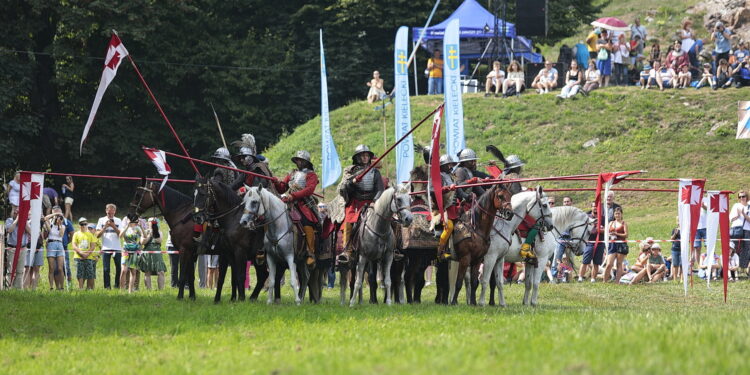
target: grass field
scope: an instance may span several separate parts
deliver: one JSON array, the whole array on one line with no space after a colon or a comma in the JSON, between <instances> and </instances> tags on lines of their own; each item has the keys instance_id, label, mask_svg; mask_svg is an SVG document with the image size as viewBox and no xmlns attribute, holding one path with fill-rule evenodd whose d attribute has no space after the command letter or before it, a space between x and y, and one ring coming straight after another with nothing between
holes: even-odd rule
<instances>
[{"instance_id":1,"label":"grass field","mask_svg":"<svg viewBox=\"0 0 750 375\"><path fill-rule=\"evenodd\" d=\"M212 303L208 291L202 289L196 302L175 301L175 290L127 295L119 291L57 293L49 292L3 292L0 301L0 367L3 373L246 373L275 374L300 373L424 374L443 373L637 374L744 373L747 367L746 355L750 340L747 334L750 283L743 281L729 285L729 303L723 304L719 283L709 289L697 282L686 299L679 284L669 283L628 287L608 284L542 284L539 308L520 306L523 285L506 286L509 307L436 306L430 302L412 306L363 305L354 309L337 305L337 291L326 291L323 304L295 306L290 301L290 287L284 287L284 303L268 307L265 303ZM434 295L434 287L426 288L428 297Z\"/></svg>"}]
</instances>

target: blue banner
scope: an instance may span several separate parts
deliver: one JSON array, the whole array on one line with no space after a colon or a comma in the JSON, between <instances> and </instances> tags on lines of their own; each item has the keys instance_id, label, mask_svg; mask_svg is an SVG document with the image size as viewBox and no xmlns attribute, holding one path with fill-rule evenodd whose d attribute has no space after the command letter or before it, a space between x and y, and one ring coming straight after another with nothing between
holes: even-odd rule
<instances>
[{"instance_id":1,"label":"blue banner","mask_svg":"<svg viewBox=\"0 0 750 375\"><path fill-rule=\"evenodd\" d=\"M465 140L463 119L462 96L462 89L460 75L461 68L460 57L459 32L459 19L452 19L446 28L443 43L444 68L443 71L445 94L446 144L447 153L455 156L459 152L465 148Z\"/></svg>"},{"instance_id":2,"label":"blue banner","mask_svg":"<svg viewBox=\"0 0 750 375\"><path fill-rule=\"evenodd\" d=\"M322 34L322 28L320 31L320 57L321 79L321 147L322 169L322 188L335 184L342 172L341 163L332 136L330 126L327 81L327 77Z\"/></svg>"},{"instance_id":3,"label":"blue banner","mask_svg":"<svg viewBox=\"0 0 750 375\"><path fill-rule=\"evenodd\" d=\"M394 55L394 69L395 75L394 84L396 104L395 105L395 132L396 140L399 139L411 129L408 67L407 63L408 59L408 27L404 26L399 28L396 37ZM396 164L396 178L397 184L410 179L410 173L413 168L414 162L414 153L412 136L410 135L395 148Z\"/></svg>"}]
</instances>

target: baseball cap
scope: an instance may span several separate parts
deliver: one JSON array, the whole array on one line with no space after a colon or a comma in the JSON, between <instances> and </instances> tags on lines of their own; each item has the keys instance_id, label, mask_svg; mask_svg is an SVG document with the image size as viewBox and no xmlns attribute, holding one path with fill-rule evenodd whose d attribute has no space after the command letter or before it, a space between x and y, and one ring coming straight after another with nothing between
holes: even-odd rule
<instances>
[{"instance_id":1,"label":"baseball cap","mask_svg":"<svg viewBox=\"0 0 750 375\"><path fill-rule=\"evenodd\" d=\"M79 217L78 223L81 224L87 224L87 219L85 217L81 217L80 219Z\"/></svg>"},{"instance_id":2,"label":"baseball cap","mask_svg":"<svg viewBox=\"0 0 750 375\"><path fill-rule=\"evenodd\" d=\"M87 229L95 229L96 225L95 227L95 224L91 223L89 223L87 227L89 228Z\"/></svg>"}]
</instances>

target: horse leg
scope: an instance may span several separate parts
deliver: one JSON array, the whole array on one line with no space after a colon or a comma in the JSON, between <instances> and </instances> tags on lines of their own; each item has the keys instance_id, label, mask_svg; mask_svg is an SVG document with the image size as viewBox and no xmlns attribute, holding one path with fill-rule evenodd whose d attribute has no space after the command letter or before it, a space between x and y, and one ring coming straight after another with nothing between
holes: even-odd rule
<instances>
[{"instance_id":1,"label":"horse leg","mask_svg":"<svg viewBox=\"0 0 750 375\"><path fill-rule=\"evenodd\" d=\"M462 257L458 263L458 270L457 277L455 283L455 292L452 296L451 303L453 305L457 305L458 296L462 287L467 270L469 266L470 261L469 257Z\"/></svg>"},{"instance_id":2,"label":"horse leg","mask_svg":"<svg viewBox=\"0 0 750 375\"><path fill-rule=\"evenodd\" d=\"M177 299L181 301L184 297L184 291L185 287L188 277L189 264L192 264L192 262L186 258L188 258L184 251L181 251L179 257L180 255L180 267L181 269L179 274L178 287L178 294Z\"/></svg>"},{"instance_id":3,"label":"horse leg","mask_svg":"<svg viewBox=\"0 0 750 375\"><path fill-rule=\"evenodd\" d=\"M228 258L224 255L219 255L219 274L214 301L214 303L219 303L221 298L221 294L227 271L228 265Z\"/></svg>"},{"instance_id":4,"label":"horse leg","mask_svg":"<svg viewBox=\"0 0 750 375\"><path fill-rule=\"evenodd\" d=\"M489 304L490 306L494 306L496 305L495 300L495 289L497 284L497 280L495 275L495 271L494 271L497 266L497 264L495 264L492 268L491 274L489 282Z\"/></svg>"},{"instance_id":5,"label":"horse leg","mask_svg":"<svg viewBox=\"0 0 750 375\"><path fill-rule=\"evenodd\" d=\"M345 305L346 301L346 294L347 286L349 282L348 279L349 271L348 267L343 269L339 271L340 294L340 303L342 306Z\"/></svg>"},{"instance_id":6,"label":"horse leg","mask_svg":"<svg viewBox=\"0 0 750 375\"><path fill-rule=\"evenodd\" d=\"M300 291L300 286L297 272L296 265L294 261L294 254L290 254L286 256L286 263L289 268L290 272L290 284L293 290L295 298L295 302L298 306L301 304Z\"/></svg>"},{"instance_id":7,"label":"horse leg","mask_svg":"<svg viewBox=\"0 0 750 375\"><path fill-rule=\"evenodd\" d=\"M238 256L239 251L235 253L236 265L238 270L236 280L237 285L238 297L239 301L244 301L246 297L245 294L245 289L244 287L247 276L247 261L245 256ZM235 273L235 268L233 265L233 276Z\"/></svg>"},{"instance_id":8,"label":"horse leg","mask_svg":"<svg viewBox=\"0 0 750 375\"><path fill-rule=\"evenodd\" d=\"M267 267L264 265L258 265L257 262L253 262L253 266L256 272L256 284L249 298L250 301L254 301L258 299L259 295L263 289L265 285L266 279L267 281L269 275Z\"/></svg>"},{"instance_id":9,"label":"horse leg","mask_svg":"<svg viewBox=\"0 0 750 375\"><path fill-rule=\"evenodd\" d=\"M378 292L378 282L377 278L378 272L379 262L368 262L367 268L368 272L368 276L367 279L370 290L370 294L369 299L370 304L378 304L377 296Z\"/></svg>"},{"instance_id":10,"label":"horse leg","mask_svg":"<svg viewBox=\"0 0 750 375\"><path fill-rule=\"evenodd\" d=\"M483 271L481 279L481 289L479 301L479 306L485 306L485 296L486 290L490 282L491 277L493 273L497 258L497 254L493 252L489 252L484 256L483 267ZM492 291L489 292L492 294Z\"/></svg>"},{"instance_id":11,"label":"horse leg","mask_svg":"<svg viewBox=\"0 0 750 375\"><path fill-rule=\"evenodd\" d=\"M478 278L479 276L479 268L477 265L476 267L472 267L470 270L470 274L471 296L471 304L477 306L476 292L479 282Z\"/></svg>"},{"instance_id":12,"label":"horse leg","mask_svg":"<svg viewBox=\"0 0 750 375\"><path fill-rule=\"evenodd\" d=\"M352 292L353 292L352 297L350 300L350 307L354 307L357 300L358 295L360 299L360 304L361 302L362 286L364 274L364 271L367 261L364 256L360 255L357 263L355 283Z\"/></svg>"},{"instance_id":13,"label":"horse leg","mask_svg":"<svg viewBox=\"0 0 750 375\"><path fill-rule=\"evenodd\" d=\"M404 268L404 274L403 281L405 290L406 302L410 304L414 302L413 296L414 286L414 271L416 267L415 261L414 263L411 258L408 254L405 258L407 262Z\"/></svg>"},{"instance_id":14,"label":"horse leg","mask_svg":"<svg viewBox=\"0 0 750 375\"><path fill-rule=\"evenodd\" d=\"M435 302L438 304L449 304L449 292L450 288L449 271L450 262L439 262L436 267L436 286L437 292Z\"/></svg>"},{"instance_id":15,"label":"horse leg","mask_svg":"<svg viewBox=\"0 0 750 375\"><path fill-rule=\"evenodd\" d=\"M423 289L425 285L425 279L424 275L426 270L429 265L429 262L421 258L422 263L416 266L416 273L414 276L415 280L414 281L414 286L415 290L414 295L414 299L415 303L421 303L421 294ZM436 283L436 290L437 288L437 281Z\"/></svg>"},{"instance_id":16,"label":"horse leg","mask_svg":"<svg viewBox=\"0 0 750 375\"><path fill-rule=\"evenodd\" d=\"M298 265L295 263L296 268L297 266L298 273L299 295L300 301L304 301L311 279L310 273L307 267L304 263ZM310 289L311 297L312 295L312 290Z\"/></svg>"},{"instance_id":17,"label":"horse leg","mask_svg":"<svg viewBox=\"0 0 750 375\"><path fill-rule=\"evenodd\" d=\"M536 307L538 304L538 293L539 287L541 280L542 275L544 271L544 267L538 267L534 273L534 277L532 281L532 285L531 306Z\"/></svg>"},{"instance_id":18,"label":"horse leg","mask_svg":"<svg viewBox=\"0 0 750 375\"><path fill-rule=\"evenodd\" d=\"M195 280L195 270L197 259L193 260L188 260L187 268L188 272L187 278L189 290L189 299L194 300L196 299Z\"/></svg>"},{"instance_id":19,"label":"horse leg","mask_svg":"<svg viewBox=\"0 0 750 375\"><path fill-rule=\"evenodd\" d=\"M384 258L380 263L382 268L381 271L383 275L385 287L386 301L386 305L390 306L392 303L392 292L391 288L392 284L391 275L391 270L393 258L393 251L386 251Z\"/></svg>"},{"instance_id":20,"label":"horse leg","mask_svg":"<svg viewBox=\"0 0 750 375\"><path fill-rule=\"evenodd\" d=\"M276 270L277 272L275 261L272 256L266 255L266 262L268 266L268 279L267 304L274 304L274 296L276 280Z\"/></svg>"},{"instance_id":21,"label":"horse leg","mask_svg":"<svg viewBox=\"0 0 750 375\"><path fill-rule=\"evenodd\" d=\"M506 307L506 304L503 291L504 282L505 282L503 273L504 261L504 256L498 260L497 264L494 269L497 286L498 294L498 305L501 307Z\"/></svg>"},{"instance_id":22,"label":"horse leg","mask_svg":"<svg viewBox=\"0 0 750 375\"><path fill-rule=\"evenodd\" d=\"M523 301L523 305L528 305L530 301L529 299L532 286L533 279L535 274L536 268L526 264L525 267L525 276L524 285L525 287Z\"/></svg>"}]
</instances>

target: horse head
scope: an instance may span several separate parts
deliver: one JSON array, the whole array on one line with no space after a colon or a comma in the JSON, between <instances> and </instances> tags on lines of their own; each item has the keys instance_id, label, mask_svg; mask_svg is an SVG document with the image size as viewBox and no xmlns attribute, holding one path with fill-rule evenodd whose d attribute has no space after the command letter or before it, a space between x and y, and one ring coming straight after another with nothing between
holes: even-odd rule
<instances>
[{"instance_id":1,"label":"horse head","mask_svg":"<svg viewBox=\"0 0 750 375\"><path fill-rule=\"evenodd\" d=\"M141 181L141 185L137 187L132 200L129 205L129 213L140 215L147 209L153 207L156 202L154 191L155 186L154 182L148 183L144 177Z\"/></svg>"},{"instance_id":2,"label":"horse head","mask_svg":"<svg viewBox=\"0 0 750 375\"><path fill-rule=\"evenodd\" d=\"M544 230L551 230L553 227L551 210L548 203L548 199L541 186L537 186L535 193L535 198L528 203L527 208L527 213L533 217L537 218L537 221L541 221L541 224Z\"/></svg>"},{"instance_id":3,"label":"horse head","mask_svg":"<svg viewBox=\"0 0 750 375\"><path fill-rule=\"evenodd\" d=\"M503 185L496 185L489 189L492 195L491 199L492 203L492 207L498 212L500 216L508 220L512 218L513 214L511 202L511 197L512 195L508 189Z\"/></svg>"},{"instance_id":4,"label":"horse head","mask_svg":"<svg viewBox=\"0 0 750 375\"><path fill-rule=\"evenodd\" d=\"M194 188L193 207L194 205L193 220L196 224L201 225L206 221L207 217L206 211L209 204L210 204L209 199L212 189L208 178L196 175L195 179Z\"/></svg>"},{"instance_id":5,"label":"horse head","mask_svg":"<svg viewBox=\"0 0 750 375\"><path fill-rule=\"evenodd\" d=\"M263 202L263 189L262 184L258 186L249 188L243 198L243 205L244 207L243 214L240 219L240 225L246 226L250 229L255 229L255 224L258 219L264 216L266 212L266 208Z\"/></svg>"},{"instance_id":6,"label":"horse head","mask_svg":"<svg viewBox=\"0 0 750 375\"><path fill-rule=\"evenodd\" d=\"M411 188L410 183L398 185L398 188L394 188L394 191L391 206L391 210L393 213L397 213L399 222L404 226L409 227L413 220L413 216L411 212L411 198L410 194Z\"/></svg>"}]
</instances>

